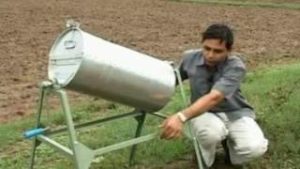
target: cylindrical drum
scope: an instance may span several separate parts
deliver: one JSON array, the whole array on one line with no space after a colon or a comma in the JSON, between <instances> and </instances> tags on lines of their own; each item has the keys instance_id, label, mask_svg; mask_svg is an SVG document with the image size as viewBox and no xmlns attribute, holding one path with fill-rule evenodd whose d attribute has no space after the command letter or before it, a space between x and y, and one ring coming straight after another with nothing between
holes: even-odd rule
<instances>
[{"instance_id":1,"label":"cylindrical drum","mask_svg":"<svg viewBox=\"0 0 300 169\"><path fill-rule=\"evenodd\" d=\"M77 27L70 27L63 32L56 40L52 47L50 52L48 72L49 79L55 82L62 87L92 95L101 97L105 99L121 103L146 111L151 112L156 111L163 107L170 99L174 92L175 86L175 77L173 67L168 63L160 60L107 41L83 31Z\"/></svg>"}]
</instances>

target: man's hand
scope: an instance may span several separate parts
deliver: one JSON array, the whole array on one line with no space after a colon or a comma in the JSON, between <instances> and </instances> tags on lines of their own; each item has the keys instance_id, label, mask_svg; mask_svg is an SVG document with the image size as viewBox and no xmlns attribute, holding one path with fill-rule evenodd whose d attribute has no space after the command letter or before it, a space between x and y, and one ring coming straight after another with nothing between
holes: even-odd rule
<instances>
[{"instance_id":1,"label":"man's hand","mask_svg":"<svg viewBox=\"0 0 300 169\"><path fill-rule=\"evenodd\" d=\"M162 124L161 129L162 127L162 132L160 137L164 139L171 139L180 137L182 135L183 125L183 124L180 119L179 119L177 114L175 114L165 120Z\"/></svg>"}]
</instances>

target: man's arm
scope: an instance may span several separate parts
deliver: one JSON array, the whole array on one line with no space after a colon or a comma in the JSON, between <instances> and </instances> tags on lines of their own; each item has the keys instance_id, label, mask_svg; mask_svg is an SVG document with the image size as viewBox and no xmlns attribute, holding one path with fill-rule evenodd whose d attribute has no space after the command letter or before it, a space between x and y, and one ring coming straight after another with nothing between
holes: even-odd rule
<instances>
[{"instance_id":1,"label":"man's arm","mask_svg":"<svg viewBox=\"0 0 300 169\"><path fill-rule=\"evenodd\" d=\"M205 95L199 99L190 106L182 111L182 114L188 119L190 119L199 115L209 110L214 107L221 102L224 98L224 94L217 90L214 90L214 89L210 91L210 93Z\"/></svg>"},{"instance_id":2,"label":"man's arm","mask_svg":"<svg viewBox=\"0 0 300 169\"><path fill-rule=\"evenodd\" d=\"M180 120L184 120L190 119L199 115L209 110L215 106L219 103L225 98L230 98L239 87L241 82L244 77L246 72L245 65L239 59L233 58L229 64L231 64L225 69L224 67L224 72L222 77L216 82L209 93L205 95L200 98L190 106L182 111L170 117L165 120L162 125L163 130L160 138L170 139L175 138L180 136L182 131L183 126L183 122ZM179 118L180 113L183 115L183 118Z\"/></svg>"},{"instance_id":3,"label":"man's arm","mask_svg":"<svg viewBox=\"0 0 300 169\"><path fill-rule=\"evenodd\" d=\"M221 102L224 98L224 96L220 91L216 90L211 90L211 92L207 94L200 98L190 106L182 111L180 112L188 119L190 119L199 115L207 111L215 106ZM163 131L161 134L161 138L169 139L176 138L180 136L181 136L183 125L183 121L181 121L177 114L171 116L164 121L162 125Z\"/></svg>"}]
</instances>

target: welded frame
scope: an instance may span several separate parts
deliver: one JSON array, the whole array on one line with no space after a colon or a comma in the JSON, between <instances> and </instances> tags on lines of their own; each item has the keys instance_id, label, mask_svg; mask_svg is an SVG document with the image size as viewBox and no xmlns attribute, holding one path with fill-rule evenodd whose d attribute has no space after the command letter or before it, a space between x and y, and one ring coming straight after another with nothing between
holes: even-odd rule
<instances>
[{"instance_id":1,"label":"welded frame","mask_svg":"<svg viewBox=\"0 0 300 169\"><path fill-rule=\"evenodd\" d=\"M47 97L46 92L53 92L58 94L64 115L65 115L66 127L54 130L48 130L44 133L38 135L34 137L33 141L33 145L30 164L30 169L33 169L34 167L36 152L37 147L42 143L45 143L65 156L69 157L73 162L75 169L88 169L90 166L95 156L97 156L117 150L127 147L132 146L131 151L129 157L129 166L133 164L137 144L152 140L157 137L159 133L155 132L141 137L141 132L143 127L146 116L148 114L156 116L164 120L167 116L163 114L157 113L148 113L144 111L140 110L135 110L132 112L127 113L104 118L75 125L73 120L67 95L65 90L51 82L47 81L43 81L40 86L40 90L39 103L38 103L36 128L43 128L41 122L41 118L43 109L43 105L46 97ZM94 150L91 149L77 140L76 129L87 127L98 124L114 120L118 120L126 117L134 117L138 122L134 138L126 141L121 142ZM197 158L198 166L199 169L205 169L206 167L204 164L201 152L201 148L199 146L199 142L196 138L192 130L189 122L187 122L188 127L190 135L190 139L194 142L193 143ZM48 136L60 133L67 132L68 134L70 147L65 146L48 137ZM179 70L175 70L179 84L183 101L186 107L188 104L185 95L182 82L178 71Z\"/></svg>"},{"instance_id":2,"label":"welded frame","mask_svg":"<svg viewBox=\"0 0 300 169\"><path fill-rule=\"evenodd\" d=\"M97 156L127 147L132 146L130 154L129 163L132 166L136 149L136 144L137 144L151 140L157 137L158 133L154 133L143 136L141 134L145 119L147 114L153 114L139 110L135 110L132 112L127 113L104 118L91 121L80 124L74 124L71 112L67 95L64 89L58 88L50 82L46 81L41 84L39 100L38 107L36 128L42 128L41 119L43 107L44 102L47 96L45 93L48 92L54 92L58 94L64 115L65 115L66 127L54 130L48 130L44 133L36 136L33 141L33 147L31 155L30 169L34 169L36 147L37 148L42 142L48 145L62 154L70 158L74 163L74 167L77 169L87 169L90 167L91 163L95 156ZM100 149L93 150L81 143L77 140L76 129L107 122L120 119L127 117L134 117L138 122L134 138L126 141L121 142L111 145L99 148ZM70 147L67 147L48 137L55 134L61 133L66 131L68 134ZM162 114L157 116L161 118L166 118Z\"/></svg>"}]
</instances>

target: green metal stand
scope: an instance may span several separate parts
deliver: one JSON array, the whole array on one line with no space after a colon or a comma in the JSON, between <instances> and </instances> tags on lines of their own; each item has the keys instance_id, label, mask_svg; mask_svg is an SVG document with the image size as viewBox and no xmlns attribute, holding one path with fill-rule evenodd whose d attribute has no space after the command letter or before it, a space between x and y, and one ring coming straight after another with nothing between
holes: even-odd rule
<instances>
[{"instance_id":1,"label":"green metal stand","mask_svg":"<svg viewBox=\"0 0 300 169\"><path fill-rule=\"evenodd\" d=\"M137 144L151 140L157 137L159 133L154 133L143 136L141 134L145 119L147 114L151 114L163 119L167 117L166 116L157 112L158 113L147 113L143 111L136 110L132 112L87 122L85 123L75 125L72 116L66 92L58 86L48 81L44 81L46 82L42 82L40 89L40 95L38 107L36 128L42 128L41 121L41 116L43 108L43 104L46 96L44 92L54 92L58 94L60 98L60 102L65 116L66 126L62 128L54 130L50 130L42 134L36 135L33 141L33 145L30 164L30 169L34 169L35 158L36 154L35 153L37 148L42 142L47 144L72 160L74 164L74 169L88 169L90 166L94 157L117 150L127 147L132 146L131 151L129 158L129 166L133 165L135 153L137 148ZM108 122L113 120L117 120L126 117L133 117L138 121L135 137L132 139L111 145L94 150L91 149L78 141L76 135L76 129L82 128L101 123ZM194 134L189 122L187 122L188 129L196 152L198 164L199 169L205 169L203 158L201 152L201 148L199 147L199 143ZM48 136L67 131L69 137L70 147L66 147L59 143L49 138ZM179 84L183 101L186 107L188 105L183 88L183 86L178 70L175 70Z\"/></svg>"},{"instance_id":2,"label":"green metal stand","mask_svg":"<svg viewBox=\"0 0 300 169\"><path fill-rule=\"evenodd\" d=\"M185 134L188 138L192 140L197 159L198 169L204 169L208 168L205 164L201 150L200 143L199 145L199 141L196 136L196 135L193 130L191 126L190 121L186 122L186 123L188 130ZM188 107L188 103L186 97L183 87L182 80L178 69L175 69L175 73L178 80L179 85L181 94L183 101L185 107Z\"/></svg>"},{"instance_id":3,"label":"green metal stand","mask_svg":"<svg viewBox=\"0 0 300 169\"><path fill-rule=\"evenodd\" d=\"M38 135L34 138L30 164L30 169L34 169L35 158L36 154L35 153L37 148L41 143L45 143L57 150L64 155L70 158L74 163L74 167L77 169L88 169L90 166L94 157L113 151L118 150L129 146L133 146L132 147L129 160L129 164L132 165L136 149L136 144L137 144L151 140L157 137L158 133L154 133L143 136L140 136L144 123L147 113L143 111L135 111L102 119L92 121L81 124L75 125L73 121L66 93L63 89L56 87L52 83L48 82L43 82L41 86L40 93L40 98L38 106L36 129L41 127L41 116L43 108L43 103L45 99L45 93L48 89L51 92L55 92L59 95L67 126L56 130L48 131L45 133ZM110 121L119 119L125 117L134 117L138 123L135 135L135 138L122 142L93 150L79 142L76 136L76 129L86 127L97 124ZM70 147L66 147L55 141L49 138L48 136L60 133L66 131L68 134L70 143ZM162 118L164 116L159 116Z\"/></svg>"},{"instance_id":4,"label":"green metal stand","mask_svg":"<svg viewBox=\"0 0 300 169\"><path fill-rule=\"evenodd\" d=\"M143 113L142 115L135 117L135 118L138 123L137 130L136 128L135 138L136 138L140 137L144 123L146 117L146 113ZM133 145L131 151L129 161L129 166L132 166L134 162L134 160L133 162L135 154L137 146L138 145Z\"/></svg>"}]
</instances>

